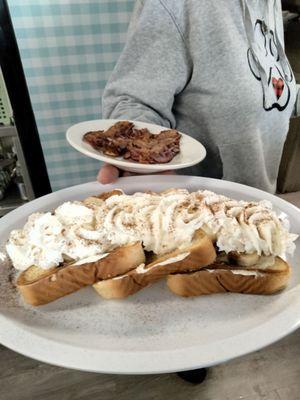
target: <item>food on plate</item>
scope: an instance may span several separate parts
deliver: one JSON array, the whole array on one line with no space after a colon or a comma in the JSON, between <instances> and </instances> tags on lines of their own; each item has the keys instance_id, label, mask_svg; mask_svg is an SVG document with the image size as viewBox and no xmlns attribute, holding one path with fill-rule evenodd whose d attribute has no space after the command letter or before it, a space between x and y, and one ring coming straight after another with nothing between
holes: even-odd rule
<instances>
[{"instance_id":1,"label":"food on plate","mask_svg":"<svg viewBox=\"0 0 300 400\"><path fill-rule=\"evenodd\" d=\"M124 298L165 277L168 285L174 293L184 296L189 296L227 291L246 293L268 294L282 289L288 282L290 267L284 259L286 253L293 253L297 236L289 232L288 220L284 214L277 215L268 201L250 202L233 200L206 190L200 190L190 193L184 189L172 189L159 193L149 192L126 195L120 189L90 197L82 201L65 202L52 212L36 213L30 216L22 229L12 231L6 246L7 251L15 268L21 271L17 281L17 285L26 302L34 305L45 304L88 285L92 286L103 298Z\"/></svg>"},{"instance_id":2,"label":"food on plate","mask_svg":"<svg viewBox=\"0 0 300 400\"><path fill-rule=\"evenodd\" d=\"M102 279L107 279L125 273L141 264L145 259L144 252L140 242L120 247L108 253L87 257L74 262L65 262L56 267L44 269L35 266L31 266L20 274L17 281L18 288L26 302L32 305L39 305L46 304L57 299L74 292L86 286L89 286Z\"/></svg>"},{"instance_id":3,"label":"food on plate","mask_svg":"<svg viewBox=\"0 0 300 400\"><path fill-rule=\"evenodd\" d=\"M104 154L115 157L122 155L125 153L128 140L132 133L134 125L133 123L126 121L120 121L115 124L111 127L105 131L100 130L88 132L83 136L83 140L88 143L94 148L103 152Z\"/></svg>"},{"instance_id":4,"label":"food on plate","mask_svg":"<svg viewBox=\"0 0 300 400\"><path fill-rule=\"evenodd\" d=\"M83 140L92 146L95 150L100 151L109 156L116 157L123 156L123 158L140 163L146 164L169 163L180 151L180 140L181 136L177 131L172 129L163 131L158 134L153 134L147 129L139 129L135 128L134 124L128 121L119 121L105 131L96 131L88 132L83 136Z\"/></svg>"},{"instance_id":5,"label":"food on plate","mask_svg":"<svg viewBox=\"0 0 300 400\"><path fill-rule=\"evenodd\" d=\"M230 262L230 256L228 262L216 262L210 265L206 268L202 270L192 272L178 273L168 275L167 280L167 285L172 292L178 295L186 297L217 293L228 292L255 294L272 294L284 288L288 283L291 271L290 266L283 260L279 257L272 257L272 260L268 266L263 265L263 263L254 264L248 267L244 267L240 265Z\"/></svg>"},{"instance_id":6,"label":"food on plate","mask_svg":"<svg viewBox=\"0 0 300 400\"><path fill-rule=\"evenodd\" d=\"M135 293L139 290L165 277L169 274L182 271L193 271L211 264L216 258L216 253L212 242L202 230L197 230L194 235L191 242L185 246L163 255L154 257L154 261L147 263L142 263L136 268L129 272L115 278L99 281L93 285L94 289L104 298L122 298Z\"/></svg>"},{"instance_id":7,"label":"food on plate","mask_svg":"<svg viewBox=\"0 0 300 400\"><path fill-rule=\"evenodd\" d=\"M118 278L99 282L93 285L99 294L106 298L121 298L135 293L139 290L162 277L167 275L167 285L174 293L184 296L190 296L228 291L241 293L264 294L270 294L280 290L287 285L291 270L288 263L278 256L285 257L285 253L293 253L297 236L288 232L289 224L284 214L277 216L268 201L254 202L236 201L208 191L200 191L189 194L184 190L172 190L159 194L163 196L172 196L177 193L177 207L189 212L193 228L199 227L198 234L205 234L214 244L217 254L217 258L205 267L201 264L196 268L188 268L187 264L183 258L179 269L160 260L154 261L146 266L142 265ZM178 219L184 215L174 212ZM162 217L168 213L162 208ZM172 259L172 255L167 255L166 260ZM183 251L181 256L186 256L187 252Z\"/></svg>"}]
</instances>

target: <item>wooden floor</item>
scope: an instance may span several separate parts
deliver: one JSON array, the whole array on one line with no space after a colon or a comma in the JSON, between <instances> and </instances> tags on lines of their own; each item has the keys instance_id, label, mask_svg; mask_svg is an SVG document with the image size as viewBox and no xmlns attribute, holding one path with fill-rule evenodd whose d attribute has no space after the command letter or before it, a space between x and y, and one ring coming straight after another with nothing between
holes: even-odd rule
<instances>
[{"instance_id":1,"label":"wooden floor","mask_svg":"<svg viewBox=\"0 0 300 400\"><path fill-rule=\"evenodd\" d=\"M200 385L193 385L183 381L174 374L142 376L124 376L108 375L80 372L53 366L32 360L0 346L0 400L93 400L97 399L106 400L152 400L156 399L189 400L300 400L300 329L277 343L262 350L240 358L209 369L206 381ZM300 207L300 192L282 196Z\"/></svg>"}]
</instances>

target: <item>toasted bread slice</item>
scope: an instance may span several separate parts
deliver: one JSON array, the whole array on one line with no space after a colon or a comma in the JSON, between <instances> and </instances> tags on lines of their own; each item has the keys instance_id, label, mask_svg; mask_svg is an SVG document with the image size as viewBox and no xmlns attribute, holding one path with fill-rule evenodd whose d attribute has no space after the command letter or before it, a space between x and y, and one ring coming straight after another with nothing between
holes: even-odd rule
<instances>
[{"instance_id":1,"label":"toasted bread slice","mask_svg":"<svg viewBox=\"0 0 300 400\"><path fill-rule=\"evenodd\" d=\"M284 288L288 283L291 271L290 266L280 258L276 257L274 264L266 269L259 269L259 266L254 265L250 268L240 267L238 269L236 265L216 264L212 264L206 269L202 269L195 272L168 275L167 279L167 285L172 292L178 295L186 297L197 296L207 294L227 292L254 294L272 294Z\"/></svg>"},{"instance_id":2,"label":"toasted bread slice","mask_svg":"<svg viewBox=\"0 0 300 400\"><path fill-rule=\"evenodd\" d=\"M155 282L171 273L183 271L191 271L209 265L215 261L216 257L215 249L210 239L199 229L195 234L191 244L185 248L177 250L160 257L156 257L154 261L146 265L143 263L129 273L122 279L111 279L108 281L102 281L92 285L100 295L106 298L122 298L134 293L146 286Z\"/></svg>"},{"instance_id":3,"label":"toasted bread slice","mask_svg":"<svg viewBox=\"0 0 300 400\"><path fill-rule=\"evenodd\" d=\"M157 258L156 260L145 266L141 265L134 271L134 277L136 282L144 286L157 281L167 275L175 272L196 270L195 268L199 269L208 265L214 262L216 258L216 252L213 244L209 237L201 230L195 231L195 234L192 243L184 248L179 249Z\"/></svg>"},{"instance_id":4,"label":"toasted bread slice","mask_svg":"<svg viewBox=\"0 0 300 400\"><path fill-rule=\"evenodd\" d=\"M105 255L92 257L70 264L66 264L52 269L46 270L33 266L21 273L17 280L17 286L26 302L32 305L39 305L46 304L59 298L76 291L85 286L91 285L100 280L107 279L124 274L139 265L145 261L145 255L141 243L138 242L130 245L120 247Z\"/></svg>"},{"instance_id":5,"label":"toasted bread slice","mask_svg":"<svg viewBox=\"0 0 300 400\"><path fill-rule=\"evenodd\" d=\"M99 295L106 299L122 299L134 294L140 290L145 287L136 282L134 278L134 274L130 271L129 273L121 276L106 280L100 281L93 285L94 288Z\"/></svg>"}]
</instances>

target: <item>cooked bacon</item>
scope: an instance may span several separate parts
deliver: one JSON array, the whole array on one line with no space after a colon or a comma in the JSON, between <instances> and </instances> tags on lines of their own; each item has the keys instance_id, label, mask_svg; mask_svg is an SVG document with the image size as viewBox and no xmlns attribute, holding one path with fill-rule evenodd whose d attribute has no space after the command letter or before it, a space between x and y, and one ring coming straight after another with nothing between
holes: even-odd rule
<instances>
[{"instance_id":1,"label":"cooked bacon","mask_svg":"<svg viewBox=\"0 0 300 400\"><path fill-rule=\"evenodd\" d=\"M97 150L102 152L107 155L116 157L121 155L126 159L146 164L169 163L180 150L180 135L177 131L172 129L163 131L158 134L153 134L147 129L136 129L133 124L127 121L120 121L105 131L99 131L89 132L84 135L83 140L88 143Z\"/></svg>"},{"instance_id":2,"label":"cooked bacon","mask_svg":"<svg viewBox=\"0 0 300 400\"><path fill-rule=\"evenodd\" d=\"M84 135L83 140L88 143L97 150L102 152L107 155L116 157L121 155L125 153L128 140L132 132L134 124L128 121L120 121L115 124L106 131L95 131L89 132Z\"/></svg>"}]
</instances>

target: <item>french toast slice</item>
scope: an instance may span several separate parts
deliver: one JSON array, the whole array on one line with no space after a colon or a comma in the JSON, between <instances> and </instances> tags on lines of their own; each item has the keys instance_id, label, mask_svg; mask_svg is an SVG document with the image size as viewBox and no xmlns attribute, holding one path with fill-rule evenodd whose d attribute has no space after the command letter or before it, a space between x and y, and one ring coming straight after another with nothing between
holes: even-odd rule
<instances>
[{"instance_id":1,"label":"french toast slice","mask_svg":"<svg viewBox=\"0 0 300 400\"><path fill-rule=\"evenodd\" d=\"M145 286L140 285L134 278L134 271L130 271L129 273L110 279L100 281L94 284L93 286L97 293L102 297L106 299L122 299L134 294L144 288Z\"/></svg>"},{"instance_id":2,"label":"french toast slice","mask_svg":"<svg viewBox=\"0 0 300 400\"><path fill-rule=\"evenodd\" d=\"M248 268L234 264L221 263L217 263L210 265L206 268L192 272L170 274L167 278L167 285L172 292L180 296L189 297L208 294L229 292L253 294L271 294L279 291L285 287L288 283L291 272L291 269L287 262L276 256L274 263L266 268L261 268L259 264L255 264Z\"/></svg>"},{"instance_id":3,"label":"french toast slice","mask_svg":"<svg viewBox=\"0 0 300 400\"><path fill-rule=\"evenodd\" d=\"M64 296L74 292L86 286L92 285L99 280L112 278L119 275L122 275L131 270L145 261L145 256L143 248L140 242L131 244L114 249L113 251L104 255L90 257L76 262L63 264L64 265L46 270L33 266L22 272L17 279L17 286L26 303L36 306L46 304Z\"/></svg>"},{"instance_id":4,"label":"french toast slice","mask_svg":"<svg viewBox=\"0 0 300 400\"><path fill-rule=\"evenodd\" d=\"M153 261L146 265L143 263L133 270L123 276L123 278L104 280L98 282L93 285L94 289L102 296L106 298L123 298L128 296L172 273L183 271L190 271L205 267L215 261L216 257L216 252L213 244L203 231L199 230L195 232L192 243L184 248L176 250L162 256L158 257Z\"/></svg>"}]
</instances>

